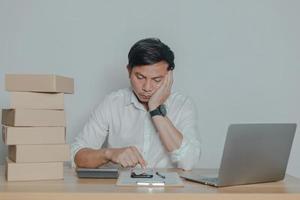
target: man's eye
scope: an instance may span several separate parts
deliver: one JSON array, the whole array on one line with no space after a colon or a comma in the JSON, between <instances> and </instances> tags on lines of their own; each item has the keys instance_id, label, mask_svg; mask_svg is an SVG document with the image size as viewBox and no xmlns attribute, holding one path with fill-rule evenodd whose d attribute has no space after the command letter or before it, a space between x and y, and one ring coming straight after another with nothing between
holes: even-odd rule
<instances>
[{"instance_id":1,"label":"man's eye","mask_svg":"<svg viewBox=\"0 0 300 200\"><path fill-rule=\"evenodd\" d=\"M138 75L137 76L138 79L143 79L143 77Z\"/></svg>"},{"instance_id":2,"label":"man's eye","mask_svg":"<svg viewBox=\"0 0 300 200\"><path fill-rule=\"evenodd\" d=\"M161 79L154 79L154 81L158 83L161 82Z\"/></svg>"}]
</instances>

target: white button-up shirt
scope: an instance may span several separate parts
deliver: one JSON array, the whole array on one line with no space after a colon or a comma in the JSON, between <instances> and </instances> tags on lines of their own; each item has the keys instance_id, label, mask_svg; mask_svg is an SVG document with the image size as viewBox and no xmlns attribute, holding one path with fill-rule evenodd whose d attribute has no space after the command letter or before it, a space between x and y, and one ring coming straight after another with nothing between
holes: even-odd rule
<instances>
[{"instance_id":1,"label":"white button-up shirt","mask_svg":"<svg viewBox=\"0 0 300 200\"><path fill-rule=\"evenodd\" d=\"M171 168L175 167L182 168L187 170L192 168L200 160L200 144L196 123L196 110L188 98L176 92L172 92L165 103L168 117L176 128L183 134L183 140L180 147L176 150L172 152L168 152L161 141L158 133L154 126L149 113L138 100L131 88L127 88L116 91L105 97L102 103L94 110L85 126L76 138L71 148L73 162L76 154L80 149L85 148L100 149L107 138L107 148L119 148L131 146L135 146L140 152L147 163L147 167L152 168Z\"/></svg>"}]
</instances>

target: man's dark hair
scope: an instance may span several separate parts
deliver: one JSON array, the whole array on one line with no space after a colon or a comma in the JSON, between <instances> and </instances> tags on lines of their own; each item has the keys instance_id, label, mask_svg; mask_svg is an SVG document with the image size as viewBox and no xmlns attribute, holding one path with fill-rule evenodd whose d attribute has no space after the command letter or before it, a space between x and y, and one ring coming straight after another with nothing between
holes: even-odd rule
<instances>
[{"instance_id":1,"label":"man's dark hair","mask_svg":"<svg viewBox=\"0 0 300 200\"><path fill-rule=\"evenodd\" d=\"M174 59L174 54L172 50L165 44L158 39L156 38L147 38L139 41L134 44L131 48L128 55L128 67L132 68L136 66L143 65L149 65L154 64L161 61L164 61L168 63L168 70L172 70L175 68Z\"/></svg>"}]
</instances>

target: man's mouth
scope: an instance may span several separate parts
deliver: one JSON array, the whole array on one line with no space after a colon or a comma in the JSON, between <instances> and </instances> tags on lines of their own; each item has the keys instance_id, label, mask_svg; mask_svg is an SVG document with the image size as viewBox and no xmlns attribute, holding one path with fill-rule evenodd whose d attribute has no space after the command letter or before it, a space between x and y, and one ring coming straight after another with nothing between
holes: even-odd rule
<instances>
[{"instance_id":1,"label":"man's mouth","mask_svg":"<svg viewBox=\"0 0 300 200\"><path fill-rule=\"evenodd\" d=\"M151 96L143 95L139 95L143 98L146 99L150 99Z\"/></svg>"}]
</instances>

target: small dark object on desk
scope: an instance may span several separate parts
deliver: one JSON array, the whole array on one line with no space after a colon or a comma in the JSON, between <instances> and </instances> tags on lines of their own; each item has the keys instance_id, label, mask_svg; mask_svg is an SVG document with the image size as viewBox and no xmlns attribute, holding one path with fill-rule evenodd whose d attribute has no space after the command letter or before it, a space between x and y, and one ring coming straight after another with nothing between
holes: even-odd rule
<instances>
[{"instance_id":1,"label":"small dark object on desk","mask_svg":"<svg viewBox=\"0 0 300 200\"><path fill-rule=\"evenodd\" d=\"M153 178L153 175L152 174L148 174L144 172L140 174L136 174L135 172L131 172L131 178Z\"/></svg>"}]
</instances>

